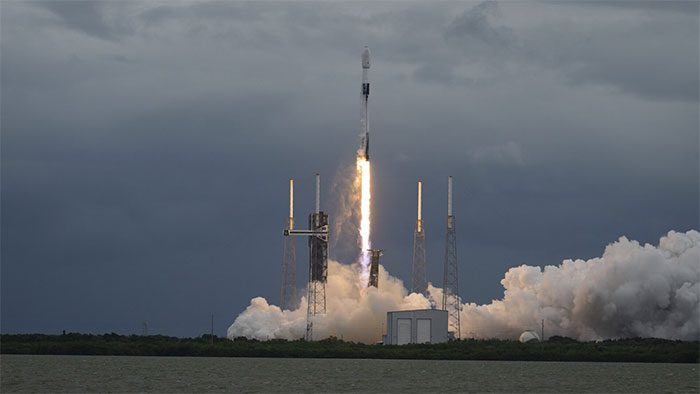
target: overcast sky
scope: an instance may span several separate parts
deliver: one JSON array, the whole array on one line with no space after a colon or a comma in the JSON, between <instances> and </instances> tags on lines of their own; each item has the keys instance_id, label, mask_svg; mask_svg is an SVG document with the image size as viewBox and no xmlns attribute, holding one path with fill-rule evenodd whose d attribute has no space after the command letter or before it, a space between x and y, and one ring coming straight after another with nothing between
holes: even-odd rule
<instances>
[{"instance_id":1,"label":"overcast sky","mask_svg":"<svg viewBox=\"0 0 700 394\"><path fill-rule=\"evenodd\" d=\"M365 44L372 49L370 112L373 171L373 244L386 250L383 262L389 272L410 283L416 180L423 179L429 280L441 286L447 175L454 175L461 294L464 300L482 303L502 296L501 277L511 266L559 264L562 259L599 257L607 244L622 236L656 244L668 230L698 229L698 83L698 2L386 2L254 3L214 2L1 2L2 171L1 332L55 332L66 331L138 333L146 320L151 332L190 337L208 331L210 313L216 315L216 333L220 336L255 295L278 303L288 177L297 179L296 208L301 223L313 204L313 173L322 173L324 207L333 214L339 196L331 194L331 182L353 165L360 124L360 53ZM307 252L302 239L297 243L299 287L307 276ZM349 263L348 251L338 246L331 255Z\"/></svg>"}]
</instances>

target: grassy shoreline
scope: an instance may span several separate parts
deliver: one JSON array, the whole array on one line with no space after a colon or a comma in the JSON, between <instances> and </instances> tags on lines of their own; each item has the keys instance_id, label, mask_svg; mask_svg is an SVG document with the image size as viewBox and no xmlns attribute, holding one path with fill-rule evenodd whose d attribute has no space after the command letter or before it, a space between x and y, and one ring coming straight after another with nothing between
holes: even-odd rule
<instances>
[{"instance_id":1,"label":"grassy shoreline","mask_svg":"<svg viewBox=\"0 0 700 394\"><path fill-rule=\"evenodd\" d=\"M22 334L0 334L0 354L73 355L175 356L228 357L340 358L407 359L534 361L650 362L679 363L700 363L700 342L677 341L647 338L622 339L597 342L579 342L568 338L554 337L543 343L523 343L505 340L467 340L432 345L428 344L395 346L369 345L344 341L334 338L315 342L275 340L267 341L246 340L242 338L233 341L223 338L214 338L214 344L208 335L196 338L179 338L156 335L150 336L125 336L114 334L95 335L71 333L64 335Z\"/></svg>"}]
</instances>

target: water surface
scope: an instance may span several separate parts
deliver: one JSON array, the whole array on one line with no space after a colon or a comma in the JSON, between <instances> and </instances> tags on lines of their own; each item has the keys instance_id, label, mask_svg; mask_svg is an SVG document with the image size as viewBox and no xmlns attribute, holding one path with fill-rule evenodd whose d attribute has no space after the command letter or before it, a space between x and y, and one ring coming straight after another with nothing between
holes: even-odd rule
<instances>
[{"instance_id":1,"label":"water surface","mask_svg":"<svg viewBox=\"0 0 700 394\"><path fill-rule=\"evenodd\" d=\"M626 392L644 393L700 392L698 364L591 363L569 362L527 362L415 360L315 359L169 357L1 355L0 360L0 391L4 393L15 392L295 392L351 392L355 391L406 392Z\"/></svg>"}]
</instances>

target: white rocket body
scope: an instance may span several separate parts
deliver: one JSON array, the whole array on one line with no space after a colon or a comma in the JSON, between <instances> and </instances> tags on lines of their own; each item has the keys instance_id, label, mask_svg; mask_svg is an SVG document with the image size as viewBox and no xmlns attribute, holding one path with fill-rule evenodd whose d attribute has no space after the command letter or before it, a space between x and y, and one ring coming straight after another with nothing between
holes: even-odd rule
<instances>
[{"instance_id":1,"label":"white rocket body","mask_svg":"<svg viewBox=\"0 0 700 394\"><path fill-rule=\"evenodd\" d=\"M361 131L361 141L360 148L358 152L359 156L369 161L369 130L368 107L368 99L370 88L368 77L368 74L370 66L370 53L369 49L366 45L362 53L362 97L361 106L362 110L361 123L362 128Z\"/></svg>"}]
</instances>

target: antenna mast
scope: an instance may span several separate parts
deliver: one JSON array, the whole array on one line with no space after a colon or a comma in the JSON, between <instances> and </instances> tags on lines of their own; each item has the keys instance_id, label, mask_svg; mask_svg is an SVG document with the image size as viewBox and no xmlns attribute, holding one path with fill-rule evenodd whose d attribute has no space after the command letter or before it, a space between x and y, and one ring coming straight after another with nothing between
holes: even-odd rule
<instances>
[{"instance_id":1,"label":"antenna mast","mask_svg":"<svg viewBox=\"0 0 700 394\"><path fill-rule=\"evenodd\" d=\"M210 341L213 346L214 342L214 315L212 312L211 317L211 326L210 337Z\"/></svg>"}]
</instances>

